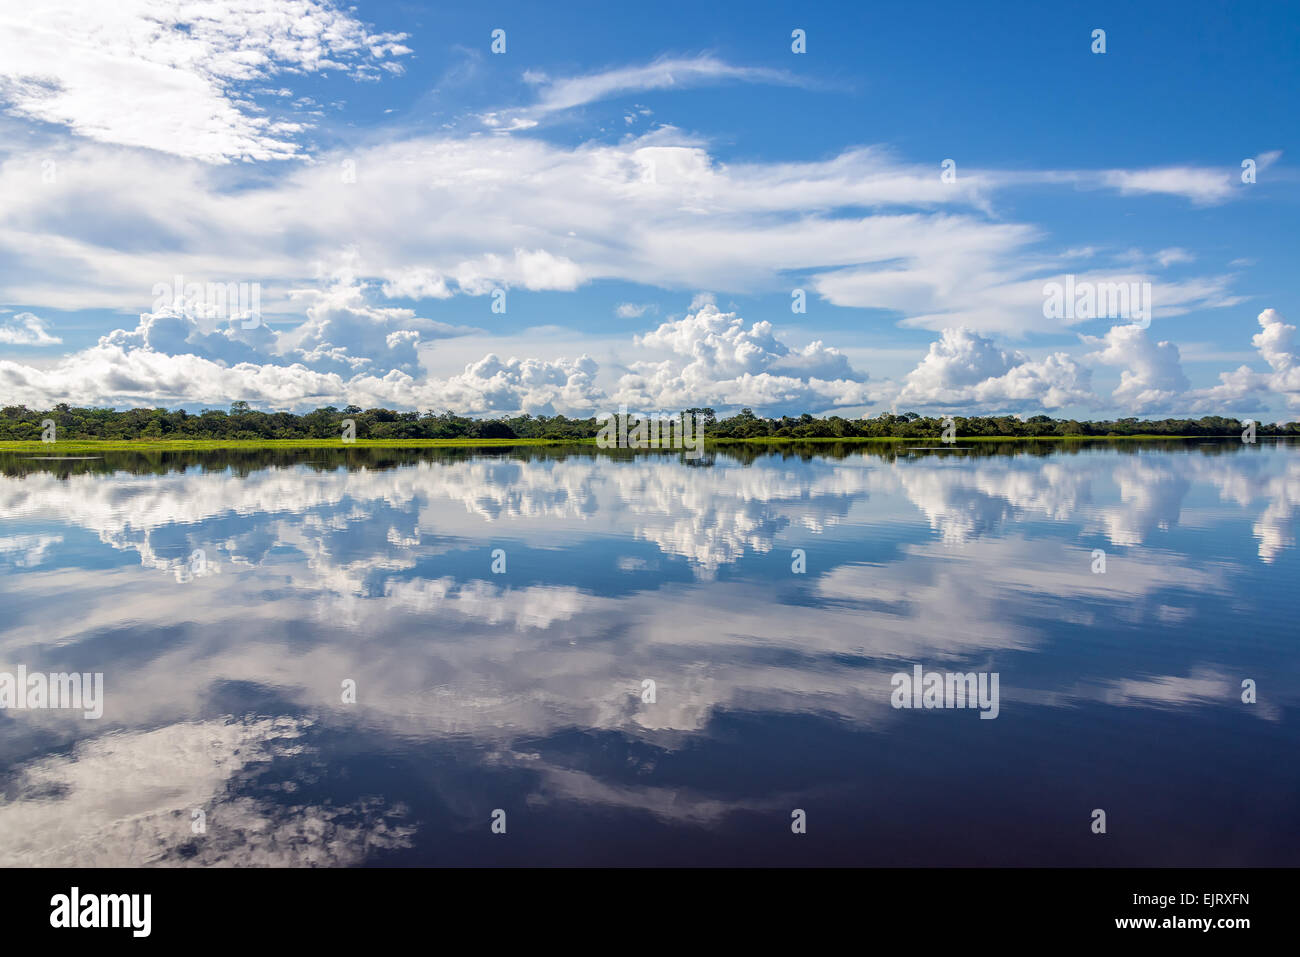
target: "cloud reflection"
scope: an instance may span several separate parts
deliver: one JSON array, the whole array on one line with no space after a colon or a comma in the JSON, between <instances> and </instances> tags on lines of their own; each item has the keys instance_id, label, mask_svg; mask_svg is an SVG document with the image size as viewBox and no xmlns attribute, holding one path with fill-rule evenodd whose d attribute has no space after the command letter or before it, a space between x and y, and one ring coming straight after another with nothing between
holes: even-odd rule
<instances>
[{"instance_id":1,"label":"cloud reflection","mask_svg":"<svg viewBox=\"0 0 1300 957\"><path fill-rule=\"evenodd\" d=\"M11 863L151 863L344 864L412 845L420 825L378 797L329 807L254 787L251 768L306 759L305 737L355 721L388 741L471 741L483 762L535 776L533 799L635 809L663 820L696 824L781 805L770 793L713 794L707 787L621 781L520 742L576 729L621 735L665 754L710 731L719 714L815 715L877 734L897 733L900 717L888 704L889 677L903 662L922 661L1002 671L1006 698L1043 707L1226 708L1239 669L1213 637L1219 617L1239 608L1238 581L1253 572L1225 555L1206 563L1167 538L1174 528L1217 529L1218 540L1258 538L1261 563L1276 563L1291 546L1300 475L1286 450L1201 460L1196 455L1099 452L1070 456L717 458L704 468L671 457L451 458L382 469L265 466L240 475L215 469L138 475L125 471L61 476L37 471L0 480L0 561L15 568L4 589L11 618L0 640L0 664L104 670L109 700L100 726L52 712L9 712L10 801L0 807L0 831ZM204 806L229 829L195 845L188 837L188 808ZM245 717L233 717L222 688L259 688ZM185 578L185 563L201 547L221 573ZM1173 669L1161 641L1200 635ZM1107 575L1090 573L1090 552L1099 543L1113 550ZM1122 641L1133 649L1128 659L1078 651ZM488 551L505 547L512 573L491 575ZM790 574L792 547L810 551L809 575ZM340 703L341 679L356 680L357 706ZM645 678L658 685L653 706L639 696Z\"/></svg>"}]
</instances>

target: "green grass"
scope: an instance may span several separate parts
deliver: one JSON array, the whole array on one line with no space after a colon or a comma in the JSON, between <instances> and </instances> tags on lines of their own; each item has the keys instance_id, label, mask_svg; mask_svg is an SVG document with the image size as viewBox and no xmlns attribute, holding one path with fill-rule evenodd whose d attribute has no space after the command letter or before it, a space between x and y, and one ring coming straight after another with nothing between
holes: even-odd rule
<instances>
[{"instance_id":1,"label":"green grass","mask_svg":"<svg viewBox=\"0 0 1300 957\"><path fill-rule=\"evenodd\" d=\"M361 439L346 444L336 438L323 439L253 440L161 439L115 440L73 440L50 443L35 441L0 441L0 452L15 452L39 454L73 454L77 453L232 450L254 450L340 448L496 448L530 446L595 445L595 438L571 439L502 438L498 439ZM938 442L938 437L913 436L903 437L809 437L805 438L764 436L749 438L707 438L707 445L758 444L817 444L840 443L849 444ZM1099 436L1070 435L1062 436L959 436L956 444L1019 441L1025 442L1092 441L1230 438L1236 436L1183 436L1161 435Z\"/></svg>"},{"instance_id":2,"label":"green grass","mask_svg":"<svg viewBox=\"0 0 1300 957\"><path fill-rule=\"evenodd\" d=\"M46 443L39 441L0 441L0 452L23 452L53 454L83 452L128 451L177 451L339 448L410 448L538 446L571 444L594 440L542 439L362 439L345 444L339 438L327 439L241 440L142 439L138 440L74 440Z\"/></svg>"}]
</instances>

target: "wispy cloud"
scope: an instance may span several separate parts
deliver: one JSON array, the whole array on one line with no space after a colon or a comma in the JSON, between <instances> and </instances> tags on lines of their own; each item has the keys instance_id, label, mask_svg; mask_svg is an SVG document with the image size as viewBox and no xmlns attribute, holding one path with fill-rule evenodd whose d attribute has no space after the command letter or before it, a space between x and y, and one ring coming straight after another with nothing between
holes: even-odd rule
<instances>
[{"instance_id":1,"label":"wispy cloud","mask_svg":"<svg viewBox=\"0 0 1300 957\"><path fill-rule=\"evenodd\" d=\"M654 304L641 304L626 302L618 305L615 310L615 314L620 318L640 318L648 312L657 312L658 310Z\"/></svg>"},{"instance_id":2,"label":"wispy cloud","mask_svg":"<svg viewBox=\"0 0 1300 957\"><path fill-rule=\"evenodd\" d=\"M729 82L755 83L777 85L806 85L807 81L787 71L770 68L732 65L708 54L694 57L662 58L646 65L623 67L579 76L554 79L531 71L524 73L524 80L537 89L537 103L524 108L486 114L482 118L488 126L503 130L525 129L537 125L545 116L630 93L659 90L682 90L705 85Z\"/></svg>"},{"instance_id":3,"label":"wispy cloud","mask_svg":"<svg viewBox=\"0 0 1300 957\"><path fill-rule=\"evenodd\" d=\"M980 171L976 174L982 177L988 185L1003 188L1040 184L1047 185L1072 185L1080 189L1112 189L1124 195L1166 195L1180 197L1200 206L1217 205L1242 195L1242 168L1182 164L1128 169L1018 171L1014 172ZM1282 150L1263 152L1254 158L1256 175L1272 167L1282 155Z\"/></svg>"},{"instance_id":4,"label":"wispy cloud","mask_svg":"<svg viewBox=\"0 0 1300 957\"><path fill-rule=\"evenodd\" d=\"M44 320L29 312L22 312L0 322L0 344L12 345L35 346L54 345L62 343L62 339L49 334Z\"/></svg>"},{"instance_id":5,"label":"wispy cloud","mask_svg":"<svg viewBox=\"0 0 1300 957\"><path fill-rule=\"evenodd\" d=\"M288 158L301 152L293 137L305 128L302 122L259 115L244 85L283 73L347 72L360 80L402 70L394 59L412 51L401 44L405 34L374 32L327 0L209 0L200 4L177 5L163 0L46 0L0 10L0 101L15 115L67 127L78 135L107 143L146 148L214 163Z\"/></svg>"}]
</instances>

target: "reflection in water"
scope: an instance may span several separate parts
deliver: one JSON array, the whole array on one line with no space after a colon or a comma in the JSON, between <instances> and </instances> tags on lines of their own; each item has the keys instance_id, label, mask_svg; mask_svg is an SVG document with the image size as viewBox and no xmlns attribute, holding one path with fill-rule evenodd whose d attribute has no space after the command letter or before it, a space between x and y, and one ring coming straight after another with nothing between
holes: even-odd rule
<instances>
[{"instance_id":1,"label":"reflection in water","mask_svg":"<svg viewBox=\"0 0 1300 957\"><path fill-rule=\"evenodd\" d=\"M100 722L56 710L1 710L5 796L0 808L0 862L13 864L704 863L1300 863L1292 722L1300 454L1295 447L1160 443L977 446L960 457L880 446L738 447L699 459L575 449L440 451L329 449L296 452L126 455L62 462L0 455L0 553L7 621L0 639L0 670L104 671L108 702ZM1002 706L995 722L961 712L910 713L889 707L890 674L913 664L1000 673ZM1103 844L1090 839L1088 813L1144 820L1144 830ZM809 833L792 842L787 820L793 807L809 810ZM510 815L506 838L487 829L495 808ZM1254 705L1239 698L1247 677L1261 689ZM343 703L343 682L355 681L356 703ZM1093 573L1096 548L1106 552L1106 573Z\"/></svg>"}]
</instances>

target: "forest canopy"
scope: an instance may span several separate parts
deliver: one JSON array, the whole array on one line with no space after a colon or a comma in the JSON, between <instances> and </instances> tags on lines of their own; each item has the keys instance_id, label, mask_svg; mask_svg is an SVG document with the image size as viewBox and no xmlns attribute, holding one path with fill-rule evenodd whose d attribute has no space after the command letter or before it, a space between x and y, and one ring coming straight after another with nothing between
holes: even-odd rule
<instances>
[{"instance_id":1,"label":"forest canopy","mask_svg":"<svg viewBox=\"0 0 1300 957\"><path fill-rule=\"evenodd\" d=\"M587 439L596 437L601 424L597 417L572 418L561 415L523 415L492 418L469 417L446 411L439 413L327 406L303 414L258 411L239 401L228 410L209 410L198 413L163 409L76 408L63 404L44 411L13 405L0 410L0 440L41 440L44 421L53 420L58 440L116 440L153 439L235 440L339 438L346 419L352 419L357 439ZM701 415L705 434L714 438L769 438L939 437L944 429L944 416L923 416L914 412L880 414L871 418L817 417L810 414L765 418L746 408L720 419L711 407L685 410ZM1165 435L1170 436L1239 436L1249 420L1221 417L1145 419L1133 417L1099 422L1032 416L953 416L957 436L1005 436L1009 437ZM1257 435L1300 435L1300 423L1256 424Z\"/></svg>"}]
</instances>

